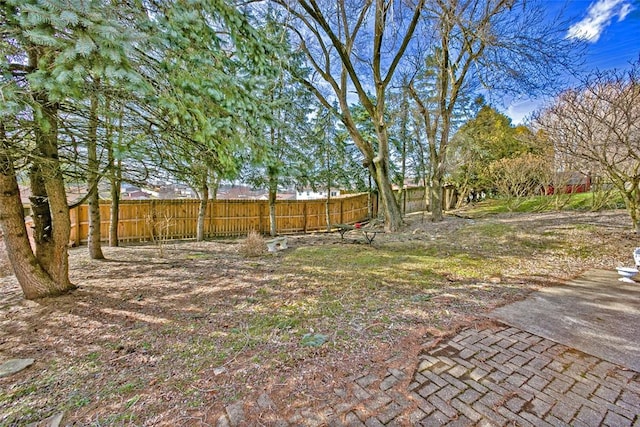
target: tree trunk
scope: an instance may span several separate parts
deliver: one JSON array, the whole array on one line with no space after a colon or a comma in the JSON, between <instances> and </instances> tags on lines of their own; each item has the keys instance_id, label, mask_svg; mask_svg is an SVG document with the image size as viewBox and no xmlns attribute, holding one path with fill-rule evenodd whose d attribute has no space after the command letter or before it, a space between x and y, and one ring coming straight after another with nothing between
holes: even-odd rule
<instances>
[{"instance_id":1,"label":"tree trunk","mask_svg":"<svg viewBox=\"0 0 640 427\"><path fill-rule=\"evenodd\" d=\"M324 145L325 151L325 167L327 180L326 184L327 192L327 196L325 206L325 214L326 218L327 232L331 232L331 214L330 210L331 196L331 190L332 182L331 178L332 174L331 165L331 152L329 147L327 147L328 143Z\"/></svg>"},{"instance_id":2,"label":"tree trunk","mask_svg":"<svg viewBox=\"0 0 640 427\"><path fill-rule=\"evenodd\" d=\"M64 293L69 288L57 285L38 262L31 248L24 220L23 208L13 162L10 156L10 151L4 133L4 128L0 122L0 224L3 234L4 241L13 270L24 294L25 298L32 299Z\"/></svg>"},{"instance_id":3,"label":"tree trunk","mask_svg":"<svg viewBox=\"0 0 640 427\"><path fill-rule=\"evenodd\" d=\"M97 93L96 94L97 86L91 96L91 100L89 116L88 137L87 151L88 161L87 183L88 185L89 224L88 243L90 258L99 260L105 258L101 248L101 220L98 185L100 179L99 170L99 163L97 153L98 102Z\"/></svg>"},{"instance_id":4,"label":"tree trunk","mask_svg":"<svg viewBox=\"0 0 640 427\"><path fill-rule=\"evenodd\" d=\"M214 171L210 171L211 178L209 184L209 198L212 200L217 200L217 196L220 183L221 180Z\"/></svg>"},{"instance_id":5,"label":"tree trunk","mask_svg":"<svg viewBox=\"0 0 640 427\"><path fill-rule=\"evenodd\" d=\"M445 171L445 151L441 149L438 153L434 147L432 150L432 157L435 163L432 168L432 173L430 183L430 200L431 218L433 222L438 222L443 220L443 212L444 208L443 201L443 191ZM441 145L447 141L441 141Z\"/></svg>"},{"instance_id":6,"label":"tree trunk","mask_svg":"<svg viewBox=\"0 0 640 427\"><path fill-rule=\"evenodd\" d=\"M367 198L368 214L368 218L371 219L373 218L373 211L372 182L371 173L370 169L367 175L368 175L368 187Z\"/></svg>"},{"instance_id":7,"label":"tree trunk","mask_svg":"<svg viewBox=\"0 0 640 427\"><path fill-rule=\"evenodd\" d=\"M402 96L400 123L401 132L400 136L401 140L401 177L398 192L398 201L402 215L406 215L406 198L405 185L407 165L407 142L409 138L408 133L408 113L409 109L406 91L403 91ZM406 81L402 84L406 87Z\"/></svg>"},{"instance_id":8,"label":"tree trunk","mask_svg":"<svg viewBox=\"0 0 640 427\"><path fill-rule=\"evenodd\" d=\"M108 149L108 160L110 175L111 199L109 233L109 246L114 247L119 246L118 226L119 222L119 206L121 194L122 172L122 162L121 158L115 159L115 149L113 139L113 125L109 122L106 134L106 138ZM123 109L121 104L120 108L118 130L118 147L122 146L122 141L123 133L122 129L123 115ZM106 110L110 111L110 103L108 97Z\"/></svg>"},{"instance_id":9,"label":"tree trunk","mask_svg":"<svg viewBox=\"0 0 640 427\"><path fill-rule=\"evenodd\" d=\"M389 174L389 138L385 116L384 92L378 89L377 94L378 101L374 115L375 119L376 132L378 143L378 152L376 156L373 160L376 172L376 182L378 186L379 196L385 215L385 231L398 231L402 226L402 213L393 191Z\"/></svg>"},{"instance_id":10,"label":"tree trunk","mask_svg":"<svg viewBox=\"0 0 640 427\"><path fill-rule=\"evenodd\" d=\"M36 238L36 257L38 261L49 274L59 290L75 289L68 279L68 248L71 225L64 181L60 165L57 141L57 106L53 103L49 102L46 95L38 92L34 97L38 103L41 115L35 133L39 156L35 160L39 176L42 180L48 202L51 220L51 240L43 244L39 244Z\"/></svg>"},{"instance_id":11,"label":"tree trunk","mask_svg":"<svg viewBox=\"0 0 640 427\"><path fill-rule=\"evenodd\" d=\"M331 212L330 208L331 200L331 188L329 184L327 187L327 196L325 204L325 213L327 228L327 232L331 232Z\"/></svg>"},{"instance_id":12,"label":"tree trunk","mask_svg":"<svg viewBox=\"0 0 640 427\"><path fill-rule=\"evenodd\" d=\"M375 153L371 144L365 141L354 122L345 118L343 113L343 123L356 145L365 157L364 166L368 168L376 184L378 191L378 210L382 209L385 220L385 231L396 231L400 229L402 225L402 215L398 204L392 189L387 162L389 161L388 136L384 114L384 104L380 97L376 112L371 113L372 120L376 128L376 134L378 142L377 153ZM345 98L340 100L342 112L349 110Z\"/></svg>"},{"instance_id":13,"label":"tree trunk","mask_svg":"<svg viewBox=\"0 0 640 427\"><path fill-rule=\"evenodd\" d=\"M378 189L378 199L384 213L385 221L385 231L396 231L400 229L402 225L402 215L391 185L388 172L383 160L374 160L373 176Z\"/></svg>"},{"instance_id":14,"label":"tree trunk","mask_svg":"<svg viewBox=\"0 0 640 427\"><path fill-rule=\"evenodd\" d=\"M118 227L119 221L119 212L121 177L121 166L119 161L112 172L112 175L110 179L111 191L110 219L109 230L109 247L118 247L119 245Z\"/></svg>"},{"instance_id":15,"label":"tree trunk","mask_svg":"<svg viewBox=\"0 0 640 427\"><path fill-rule=\"evenodd\" d=\"M208 177L208 173L205 172L205 174L201 182L199 210L198 215L197 224L196 241L204 241L205 237L205 227L206 213L209 196Z\"/></svg>"},{"instance_id":16,"label":"tree trunk","mask_svg":"<svg viewBox=\"0 0 640 427\"><path fill-rule=\"evenodd\" d=\"M623 194L625 199L625 203L631 220L633 229L636 234L640 233L640 188L638 188L639 183L634 179L631 184L630 188L628 188L623 184L618 187L621 189L621 194Z\"/></svg>"},{"instance_id":17,"label":"tree trunk","mask_svg":"<svg viewBox=\"0 0 640 427\"><path fill-rule=\"evenodd\" d=\"M52 221L50 208L44 181L40 168L36 165L32 165L29 175L31 194L30 198L32 217L34 224L34 230L33 235L35 246L35 256L40 259L40 253L45 253L49 251L48 246L52 241ZM48 265L40 263L48 271ZM47 257L42 257L45 262Z\"/></svg>"},{"instance_id":18,"label":"tree trunk","mask_svg":"<svg viewBox=\"0 0 640 427\"><path fill-rule=\"evenodd\" d=\"M370 171L376 183L378 190L378 201L384 215L384 226L386 231L398 231L402 225L402 215L390 181L388 164L389 160L389 142L387 129L384 114L384 105L382 93L379 93L378 105L372 114L372 118L376 129L376 135L378 142L377 152L375 156L369 159L365 158ZM351 136L361 137L355 131L351 131ZM364 145L361 141L359 146Z\"/></svg>"},{"instance_id":19,"label":"tree trunk","mask_svg":"<svg viewBox=\"0 0 640 427\"><path fill-rule=\"evenodd\" d=\"M443 192L443 187L442 180L439 173L435 173L431 180L431 184L429 189L430 199L430 208L432 216L432 221L437 222L443 220L443 202L442 198Z\"/></svg>"},{"instance_id":20,"label":"tree trunk","mask_svg":"<svg viewBox=\"0 0 640 427\"><path fill-rule=\"evenodd\" d=\"M45 255L50 262L48 263L49 267L47 271L59 286L66 287L75 288L70 282L68 276L68 248L70 232L71 227L70 222L69 210L64 183L57 159L57 147L47 144L44 148L45 152L49 153L51 162L49 167L44 168L45 173L48 177L45 181L49 203L52 214L52 240L51 251Z\"/></svg>"},{"instance_id":21,"label":"tree trunk","mask_svg":"<svg viewBox=\"0 0 640 427\"><path fill-rule=\"evenodd\" d=\"M634 189L631 197L633 201L633 212L632 216L633 220L633 226L636 234L640 234L640 183L637 179L633 179L633 187Z\"/></svg>"},{"instance_id":22,"label":"tree trunk","mask_svg":"<svg viewBox=\"0 0 640 427\"><path fill-rule=\"evenodd\" d=\"M402 145L401 173L401 180L399 185L398 194L398 202L400 206L400 210L402 215L406 214L405 213L406 203L405 183L407 166L406 165L407 161L407 157L406 140L403 138Z\"/></svg>"},{"instance_id":23,"label":"tree trunk","mask_svg":"<svg viewBox=\"0 0 640 427\"><path fill-rule=\"evenodd\" d=\"M269 176L269 190L268 199L269 208L270 230L270 235L274 238L277 234L276 202L277 196L277 178L273 176Z\"/></svg>"},{"instance_id":24,"label":"tree trunk","mask_svg":"<svg viewBox=\"0 0 640 427\"><path fill-rule=\"evenodd\" d=\"M443 211L445 208L443 201L443 191L446 168L446 156L449 143L450 121L450 115L443 110L440 115L442 121L440 135L440 142L437 147L435 143L435 128L430 136L430 151L433 164L431 184L431 210L433 222L438 222L444 220Z\"/></svg>"}]
</instances>

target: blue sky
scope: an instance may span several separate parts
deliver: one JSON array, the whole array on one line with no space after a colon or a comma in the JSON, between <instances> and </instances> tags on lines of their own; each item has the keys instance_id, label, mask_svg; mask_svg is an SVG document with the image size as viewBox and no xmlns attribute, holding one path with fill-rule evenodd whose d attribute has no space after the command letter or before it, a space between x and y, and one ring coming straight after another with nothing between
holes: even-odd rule
<instances>
[{"instance_id":1,"label":"blue sky","mask_svg":"<svg viewBox=\"0 0 640 427\"><path fill-rule=\"evenodd\" d=\"M567 4L566 13L570 19L570 26L565 36L571 38L585 42L587 46L587 51L584 63L584 72L614 68L622 69L628 68L630 62L638 59L640 55L640 0L573 0L566 3L562 1L548 1L550 13L554 13ZM506 114L511 117L515 124L521 123L524 117L540 106L544 100L540 99L515 101L506 110Z\"/></svg>"}]
</instances>

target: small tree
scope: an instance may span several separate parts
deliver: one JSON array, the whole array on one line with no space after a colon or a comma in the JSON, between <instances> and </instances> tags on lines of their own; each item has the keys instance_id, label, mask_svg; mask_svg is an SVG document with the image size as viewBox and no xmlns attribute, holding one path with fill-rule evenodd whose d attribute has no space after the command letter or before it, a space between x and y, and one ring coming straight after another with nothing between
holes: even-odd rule
<instances>
[{"instance_id":1,"label":"small tree","mask_svg":"<svg viewBox=\"0 0 640 427\"><path fill-rule=\"evenodd\" d=\"M269 67L274 74L261 83L257 101L265 111L266 119L263 125L264 131L254 131L260 150L253 150L252 156L256 167L249 171L250 181L257 186L266 186L268 193L268 201L270 225L270 235L274 237L277 233L276 200L279 188L296 184L305 184L309 160L305 148L310 133L308 116L312 111L314 100L313 95L307 91L300 81L308 77L308 70L304 65L302 55L293 51L287 40L285 28L278 24L279 17L275 11L271 10L265 18L265 33L276 43L280 40L281 52L269 59Z\"/></svg>"},{"instance_id":2,"label":"small tree","mask_svg":"<svg viewBox=\"0 0 640 427\"><path fill-rule=\"evenodd\" d=\"M366 189L366 173L359 162L358 150L352 142L344 128L331 111L319 107L312 120L312 131L309 136L307 153L309 157L307 164L306 179L313 188L324 188L326 192L325 215L327 230L331 229L331 197L332 190L341 189L362 191Z\"/></svg>"},{"instance_id":3,"label":"small tree","mask_svg":"<svg viewBox=\"0 0 640 427\"><path fill-rule=\"evenodd\" d=\"M153 214L149 214L145 217L145 221L149 229L149 236L151 240L158 249L158 256L163 259L165 255L165 244L169 238L170 234L171 228L175 226L175 222L171 216L165 213L160 217L154 212Z\"/></svg>"},{"instance_id":4,"label":"small tree","mask_svg":"<svg viewBox=\"0 0 640 427\"><path fill-rule=\"evenodd\" d=\"M493 162L489 165L489 170L496 188L499 194L506 198L508 209L513 210L521 204L525 197L535 194L539 194L545 180L548 176L548 166L546 158L528 153L517 157L500 159Z\"/></svg>"},{"instance_id":5,"label":"small tree","mask_svg":"<svg viewBox=\"0 0 640 427\"><path fill-rule=\"evenodd\" d=\"M149 128L147 137L154 142L157 149L153 156L157 163L172 175L188 183L198 194L200 201L197 230L197 241L205 238L205 221L211 182L223 178L233 178L237 172L239 152L243 146L249 146L247 133L258 128L265 114L254 96L262 76L271 73L265 62L273 53L271 46L255 28L249 16L226 2L207 2L187 3L175 1L168 7L161 3L147 3L148 11L154 18L149 24L160 36L158 43L151 45L144 67L146 77L153 82L157 90L144 112Z\"/></svg>"},{"instance_id":6,"label":"small tree","mask_svg":"<svg viewBox=\"0 0 640 427\"><path fill-rule=\"evenodd\" d=\"M624 198L634 229L640 233L640 58L627 71L613 70L591 74L578 88L565 91L558 96L553 104L538 114L536 120L537 124L553 143L556 150L588 168L593 174L605 176Z\"/></svg>"},{"instance_id":7,"label":"small tree","mask_svg":"<svg viewBox=\"0 0 640 427\"><path fill-rule=\"evenodd\" d=\"M539 149L528 137L530 133L526 127L522 126L514 127L508 117L486 104L478 112L475 118L466 122L455 135L451 142L451 147L449 159L452 178L458 189L461 199L465 199L472 190L487 190L493 186L492 178L489 169L491 163L501 159L515 157L528 152L539 153Z\"/></svg>"}]
</instances>

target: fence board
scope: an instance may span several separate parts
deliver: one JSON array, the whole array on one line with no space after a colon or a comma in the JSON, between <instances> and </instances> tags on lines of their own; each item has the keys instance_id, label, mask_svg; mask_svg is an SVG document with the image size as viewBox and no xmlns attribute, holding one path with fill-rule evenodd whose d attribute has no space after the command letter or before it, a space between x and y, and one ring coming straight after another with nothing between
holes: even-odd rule
<instances>
[{"instance_id":1,"label":"fence board","mask_svg":"<svg viewBox=\"0 0 640 427\"><path fill-rule=\"evenodd\" d=\"M402 190L402 194L400 196L400 206L404 214L429 210L428 199L426 192L428 191L428 187L410 187ZM455 187L451 186L445 186L442 191L443 208L446 210L454 209L457 201L457 193Z\"/></svg>"},{"instance_id":2,"label":"fence board","mask_svg":"<svg viewBox=\"0 0 640 427\"><path fill-rule=\"evenodd\" d=\"M191 199L169 200L160 200L120 201L118 230L120 242L147 241L160 236L167 239L187 239L196 237L199 201ZM229 237L246 235L249 231L254 230L262 234L268 234L270 230L270 223L268 202L263 200L211 200L207 204L205 218L205 237ZM326 200L306 200L302 201L276 201L276 229L278 234L296 233L321 230L326 229ZM367 219L371 212L377 212L377 200L374 195L370 201L367 193L331 199L329 204L330 220L331 224L345 223L350 224ZM76 245L86 243L89 229L89 212L88 205L82 205L70 210L71 228L70 240ZM404 188L400 198L401 208L405 214L428 210L424 187ZM108 240L110 209L110 202L100 202L101 220L101 234L104 241ZM443 191L443 200L446 209L454 208L456 199L455 189L446 187Z\"/></svg>"},{"instance_id":3,"label":"fence board","mask_svg":"<svg viewBox=\"0 0 640 427\"><path fill-rule=\"evenodd\" d=\"M406 188L403 192L402 204L402 208L404 213L409 213L423 211L427 210L426 187L413 187L411 188Z\"/></svg>"},{"instance_id":4,"label":"fence board","mask_svg":"<svg viewBox=\"0 0 640 427\"><path fill-rule=\"evenodd\" d=\"M182 239L195 238L197 230L197 220L199 209L199 200L164 200L153 200L121 201L119 207L119 219L118 230L120 242L146 241L161 237L167 239ZM207 205L205 219L205 237L228 237L245 235L253 229L265 235L270 231L268 201L248 200L210 200ZM277 233L282 234L322 230L326 229L326 200L307 200L303 201L276 201L276 221ZM353 196L331 199L329 206L331 223L353 223L364 220L368 217L369 210L367 194L358 194ZM70 238L76 245L86 243L89 229L89 212L88 205L80 205L70 211L72 228ZM101 222L101 234L104 241L108 240L110 213L110 202L100 202Z\"/></svg>"}]
</instances>

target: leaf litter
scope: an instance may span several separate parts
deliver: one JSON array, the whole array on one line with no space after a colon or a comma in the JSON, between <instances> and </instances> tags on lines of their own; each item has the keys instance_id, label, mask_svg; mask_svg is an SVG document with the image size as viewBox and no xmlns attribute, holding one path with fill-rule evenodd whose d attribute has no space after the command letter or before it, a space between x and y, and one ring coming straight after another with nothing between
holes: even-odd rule
<instances>
[{"instance_id":1,"label":"leaf litter","mask_svg":"<svg viewBox=\"0 0 640 427\"><path fill-rule=\"evenodd\" d=\"M248 407L246 417L257 422L263 410L275 401L283 419L302 408L310 409L332 401L354 373L380 369L380 363L394 355L406 361L416 357L425 344L462 326L485 321L483 315L493 308L522 298L541 286L552 286L592 268L608 268L632 264L631 253L640 240L629 228L629 220L624 210L595 213L504 214L473 220L450 216L441 223L425 222L421 215L408 216L403 232L382 234L369 246L358 232L348 232L343 241L337 233L288 236L290 249L249 259L238 253L242 241L168 242L160 258L157 246L143 244L104 249L107 261L90 261L86 248L70 249L71 279L80 288L67 296L25 301L0 244L0 361L31 357L36 363L18 374L0 379L0 425L25 425L64 411L66 423L73 425L213 425L227 406L249 401L269 401L269 405Z\"/></svg>"}]
</instances>

